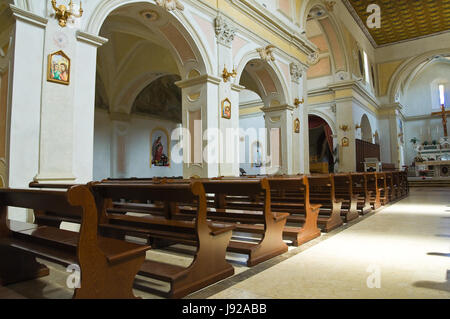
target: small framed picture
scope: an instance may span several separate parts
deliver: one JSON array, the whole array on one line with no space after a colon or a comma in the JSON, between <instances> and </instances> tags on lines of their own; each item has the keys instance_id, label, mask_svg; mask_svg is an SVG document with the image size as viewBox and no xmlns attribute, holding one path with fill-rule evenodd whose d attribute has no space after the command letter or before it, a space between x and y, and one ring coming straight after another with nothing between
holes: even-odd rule
<instances>
[{"instance_id":1,"label":"small framed picture","mask_svg":"<svg viewBox=\"0 0 450 319\"><path fill-rule=\"evenodd\" d=\"M226 99L222 101L221 113L221 117L227 119L231 119L231 102L227 97Z\"/></svg>"},{"instance_id":2,"label":"small framed picture","mask_svg":"<svg viewBox=\"0 0 450 319\"><path fill-rule=\"evenodd\" d=\"M59 51L49 55L48 60L48 70L47 79L48 81L62 84L66 85L70 85L70 72L71 64L70 59L63 51Z\"/></svg>"},{"instance_id":3,"label":"small framed picture","mask_svg":"<svg viewBox=\"0 0 450 319\"><path fill-rule=\"evenodd\" d=\"M294 132L296 133L300 133L300 121L297 117L294 122Z\"/></svg>"},{"instance_id":4,"label":"small framed picture","mask_svg":"<svg viewBox=\"0 0 450 319\"><path fill-rule=\"evenodd\" d=\"M349 139L347 137L343 137L345 138L342 138L342 142L341 143L342 147L348 147L349 145Z\"/></svg>"}]
</instances>

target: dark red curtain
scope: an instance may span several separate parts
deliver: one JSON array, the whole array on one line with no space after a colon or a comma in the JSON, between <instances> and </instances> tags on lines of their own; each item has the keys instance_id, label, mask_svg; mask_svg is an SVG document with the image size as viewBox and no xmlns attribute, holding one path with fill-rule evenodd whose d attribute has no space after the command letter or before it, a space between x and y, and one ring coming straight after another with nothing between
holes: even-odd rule
<instances>
[{"instance_id":1,"label":"dark red curtain","mask_svg":"<svg viewBox=\"0 0 450 319\"><path fill-rule=\"evenodd\" d=\"M327 123L326 121L319 117L315 116L309 116L309 129L315 129L319 127L323 127L328 143L329 148L331 153L333 153L333 142L332 131L330 127Z\"/></svg>"}]
</instances>

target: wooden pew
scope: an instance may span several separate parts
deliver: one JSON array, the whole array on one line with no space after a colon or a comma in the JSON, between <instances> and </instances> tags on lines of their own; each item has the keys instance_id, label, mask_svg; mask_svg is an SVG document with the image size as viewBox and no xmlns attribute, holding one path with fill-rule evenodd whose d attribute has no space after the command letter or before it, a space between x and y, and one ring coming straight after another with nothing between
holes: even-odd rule
<instances>
[{"instance_id":1,"label":"wooden pew","mask_svg":"<svg viewBox=\"0 0 450 319\"><path fill-rule=\"evenodd\" d=\"M136 275L144 261L146 251L151 248L146 245L140 245L97 235L97 228L98 216L94 199L88 187L80 185L69 188L67 191L51 191L8 189L0 189L1 218L0 223L0 283L5 285L41 277L49 274L48 268L44 265L37 262L36 257L54 262L66 266L75 264L79 265L81 272L80 287L75 289L73 298L135 298L132 291L133 283ZM7 207L16 207L32 209L36 211L47 211L56 212L67 217L77 216L81 224L80 232L72 232L49 226L42 226L7 219Z\"/></svg>"},{"instance_id":2,"label":"wooden pew","mask_svg":"<svg viewBox=\"0 0 450 319\"><path fill-rule=\"evenodd\" d=\"M99 212L99 229L104 236L122 239L127 235L148 239L155 238L183 243L197 247L193 261L188 267L184 267L150 259L145 260L139 271L140 275L170 283L170 290L165 292L146 287L148 291L170 298L180 298L234 274L234 269L225 259L226 249L235 226L227 223L214 223L206 220L206 199L203 185L199 182L195 182L179 185L131 183L122 181L94 182L89 184L91 191L94 195ZM163 203L161 209L162 213L157 216L150 215L147 211L138 211L147 215L142 217L126 215L127 210L114 210L112 203L119 200L144 202L151 201L159 201ZM178 211L178 203L191 203L195 210L195 220L187 221L178 220L174 217ZM48 222L48 218L54 218L52 211L45 211L40 217L41 222ZM34 187L55 187L51 184L29 184ZM76 219L69 220L58 217L54 221L58 223L63 221L76 222Z\"/></svg>"},{"instance_id":3,"label":"wooden pew","mask_svg":"<svg viewBox=\"0 0 450 319\"><path fill-rule=\"evenodd\" d=\"M383 206L389 203L389 191L387 183L386 173L384 172L376 172L375 174L376 176L378 187L380 191L380 197L381 203Z\"/></svg>"},{"instance_id":4,"label":"wooden pew","mask_svg":"<svg viewBox=\"0 0 450 319\"><path fill-rule=\"evenodd\" d=\"M270 192L269 185L266 179L260 179L252 180L248 179L240 180L223 180L195 179L195 181L201 182L207 194L211 195L208 205L207 214L207 218L216 221L231 223L235 226L235 232L257 234L263 236L257 243L239 240L231 240L227 248L228 251L248 255L247 266L253 266L285 252L289 249L283 241L283 231L288 213L282 213L272 212L270 204ZM257 197L260 202L259 210L249 210L240 206L233 209L224 204L223 199L228 196L237 196L243 194L247 194L251 197ZM162 209L160 205L123 203L114 203L114 210L123 212L127 211L142 212L147 212L154 215L162 214ZM192 220L192 208L189 203L185 203L179 205L177 213L173 216L178 219L188 220ZM178 184L190 183L190 180L172 180L168 179L159 181L159 183ZM142 179L140 182L134 181L136 183L144 184L150 181Z\"/></svg>"},{"instance_id":5,"label":"wooden pew","mask_svg":"<svg viewBox=\"0 0 450 319\"><path fill-rule=\"evenodd\" d=\"M320 236L320 230L317 226L317 222L319 211L321 205L317 204L311 204L309 201L309 182L307 176L297 176L289 178L272 176L267 178L271 191L271 208L273 211L286 212L290 214L287 218L290 225L284 226L283 233L283 238L292 241L292 246L298 246ZM262 202L257 198L249 196L228 196L221 199L222 203L220 205L223 207L238 209L257 210L262 208ZM279 192L289 192L289 191L301 193L303 197L294 201L288 202L278 199L276 193ZM300 214L302 218L295 217L291 218L292 214ZM255 178L252 176L246 178ZM234 179L229 177L226 179Z\"/></svg>"},{"instance_id":6,"label":"wooden pew","mask_svg":"<svg viewBox=\"0 0 450 319\"><path fill-rule=\"evenodd\" d=\"M360 214L364 215L372 211L372 208L370 200L371 198L371 193L368 188L367 183L368 177L366 173L351 173L352 186L353 194L358 196L357 208Z\"/></svg>"},{"instance_id":7,"label":"wooden pew","mask_svg":"<svg viewBox=\"0 0 450 319\"><path fill-rule=\"evenodd\" d=\"M343 221L341 215L342 200L335 197L335 187L334 178L332 174L327 175L314 175L308 176L310 203L321 205L317 222L322 231L328 232L342 225ZM280 197L274 197L274 200L279 201L290 202L294 201L301 202L305 201L302 194L297 191L290 191L283 194L278 194ZM288 222L300 221L304 221L306 217L295 214L288 217Z\"/></svg>"},{"instance_id":8,"label":"wooden pew","mask_svg":"<svg viewBox=\"0 0 450 319\"><path fill-rule=\"evenodd\" d=\"M386 180L386 195L389 202L392 202L396 200L397 198L397 189L395 184L394 183L393 171L388 171L384 172Z\"/></svg>"},{"instance_id":9,"label":"wooden pew","mask_svg":"<svg viewBox=\"0 0 450 319\"><path fill-rule=\"evenodd\" d=\"M367 172L369 173L364 173L367 179L367 186L368 190L370 193L370 205L371 203L373 209L375 210L381 207L382 206L381 201L381 189L378 182L377 173L373 172Z\"/></svg>"},{"instance_id":10,"label":"wooden pew","mask_svg":"<svg viewBox=\"0 0 450 319\"><path fill-rule=\"evenodd\" d=\"M335 188L335 196L340 199L342 199L342 207L341 216L343 216L345 222L351 221L359 217L358 208L358 199L359 195L353 190L353 184L352 177L350 173L344 173L340 174L333 174L334 178Z\"/></svg>"}]
</instances>

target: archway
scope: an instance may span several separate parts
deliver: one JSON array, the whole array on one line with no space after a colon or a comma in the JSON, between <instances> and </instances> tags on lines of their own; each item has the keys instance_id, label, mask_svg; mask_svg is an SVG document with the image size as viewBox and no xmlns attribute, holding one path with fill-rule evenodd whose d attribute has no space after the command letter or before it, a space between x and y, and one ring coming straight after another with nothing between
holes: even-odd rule
<instances>
[{"instance_id":1,"label":"archway","mask_svg":"<svg viewBox=\"0 0 450 319\"><path fill-rule=\"evenodd\" d=\"M314 115L308 115L309 129L309 143L310 165L310 169L311 173L331 173L335 171L335 159L333 141L333 133L329 124L321 117Z\"/></svg>"},{"instance_id":2,"label":"archway","mask_svg":"<svg viewBox=\"0 0 450 319\"><path fill-rule=\"evenodd\" d=\"M176 129L181 128L183 122L181 89L176 85L177 82L203 74L208 68L204 61L201 50L193 39L192 34L180 22L182 15L175 15L156 5L146 2L137 2L112 8L103 21L98 35L109 39L108 43L98 49L94 146L94 179L98 180L109 177L134 177L183 176L183 162L182 151L178 149L171 154L178 141L171 138ZM98 18L92 20L90 25L93 29Z\"/></svg>"},{"instance_id":3,"label":"archway","mask_svg":"<svg viewBox=\"0 0 450 319\"><path fill-rule=\"evenodd\" d=\"M361 124L360 122L361 130L361 138L362 140L367 142L372 143L372 130L370 122L366 114L364 114L361 119Z\"/></svg>"},{"instance_id":4,"label":"archway","mask_svg":"<svg viewBox=\"0 0 450 319\"><path fill-rule=\"evenodd\" d=\"M270 63L256 57L254 52L245 57L239 68L239 76L236 81L245 89L241 91L239 95L240 105L240 116L239 120L240 134L240 164L241 172L251 175L265 174L266 170L265 164L270 147L266 130L266 122L264 113L261 108L276 107L286 103L286 90L276 70Z\"/></svg>"}]
</instances>

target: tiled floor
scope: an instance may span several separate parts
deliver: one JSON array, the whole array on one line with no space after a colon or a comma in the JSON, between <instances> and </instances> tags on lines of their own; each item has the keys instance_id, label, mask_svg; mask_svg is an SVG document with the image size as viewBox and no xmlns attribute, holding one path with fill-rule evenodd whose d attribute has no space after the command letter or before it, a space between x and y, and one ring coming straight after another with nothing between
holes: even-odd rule
<instances>
[{"instance_id":1,"label":"tiled floor","mask_svg":"<svg viewBox=\"0 0 450 319\"><path fill-rule=\"evenodd\" d=\"M410 197L365 216L298 248L291 247L288 253L251 268L245 267L245 256L229 253L227 257L235 267L235 275L195 293L185 298L233 298L237 299L260 298L450 298L450 188L412 188ZM70 298L73 292L65 286L68 274L62 267L45 262L51 268L51 275L44 278L14 285L8 287L12 292L11 297L23 296L27 298ZM190 261L189 248L180 245L172 249L170 253L159 251L150 251L148 257L155 256L186 266ZM160 298L139 289L135 289L135 295L145 298ZM159 284L139 277L137 282L154 286Z\"/></svg>"}]
</instances>

